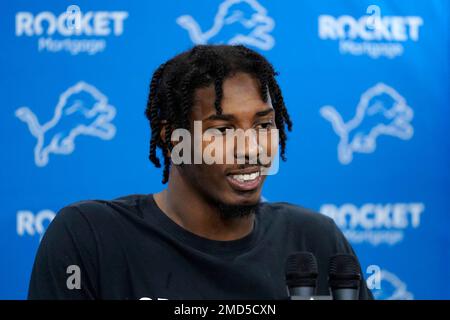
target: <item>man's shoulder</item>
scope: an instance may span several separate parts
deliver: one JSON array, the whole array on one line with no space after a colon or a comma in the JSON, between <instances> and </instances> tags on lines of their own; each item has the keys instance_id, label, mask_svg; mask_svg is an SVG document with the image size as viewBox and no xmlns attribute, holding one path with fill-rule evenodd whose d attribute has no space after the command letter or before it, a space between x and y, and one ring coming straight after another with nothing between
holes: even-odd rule
<instances>
[{"instance_id":1,"label":"man's shoulder","mask_svg":"<svg viewBox=\"0 0 450 320\"><path fill-rule=\"evenodd\" d=\"M263 202L261 207L263 212L268 213L274 221L281 221L289 224L295 227L308 228L313 228L317 227L322 228L334 228L335 225L333 220L329 217L317 211L298 205L286 202Z\"/></svg>"},{"instance_id":2,"label":"man's shoulder","mask_svg":"<svg viewBox=\"0 0 450 320\"><path fill-rule=\"evenodd\" d=\"M141 214L141 208L146 200L148 200L149 195L139 194L133 194L129 195L123 196L109 200L95 199L78 201L67 205L58 212L59 219L69 220L81 217L87 220L110 219L114 215L118 213L130 212L137 215Z\"/></svg>"},{"instance_id":3,"label":"man's shoulder","mask_svg":"<svg viewBox=\"0 0 450 320\"><path fill-rule=\"evenodd\" d=\"M263 210L261 211L267 213L267 219L271 225L281 228L288 228L285 230L292 230L296 233L308 234L312 236L319 234L334 235L338 231L333 219L319 212L294 204L286 202L274 202L270 203L264 203L262 206Z\"/></svg>"},{"instance_id":4,"label":"man's shoulder","mask_svg":"<svg viewBox=\"0 0 450 320\"><path fill-rule=\"evenodd\" d=\"M308 251L311 250L319 254L319 250L323 256L327 256L338 253L352 253L352 249L345 236L336 224L333 219L325 215L310 209L297 205L284 202L278 202L264 205L269 209L265 212L270 212L267 219L269 228L278 232L283 232L292 236L293 241L299 243L308 243Z\"/></svg>"},{"instance_id":5,"label":"man's shoulder","mask_svg":"<svg viewBox=\"0 0 450 320\"><path fill-rule=\"evenodd\" d=\"M109 239L123 228L123 220L128 219L143 220L138 216L143 209L138 209L140 202L144 201L146 196L142 195L128 195L122 197L110 200L86 200L74 202L61 208L47 229L43 241L47 244L50 242L60 242L67 243L67 241L63 241L68 235L80 243L88 247L93 247L99 236L105 237Z\"/></svg>"}]
</instances>

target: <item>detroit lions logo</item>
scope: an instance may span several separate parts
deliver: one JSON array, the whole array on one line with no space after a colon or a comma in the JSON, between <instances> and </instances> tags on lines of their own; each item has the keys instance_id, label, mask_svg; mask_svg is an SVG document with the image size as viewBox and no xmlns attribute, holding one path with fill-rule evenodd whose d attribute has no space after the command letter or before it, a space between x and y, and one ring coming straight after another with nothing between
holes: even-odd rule
<instances>
[{"instance_id":1,"label":"detroit lions logo","mask_svg":"<svg viewBox=\"0 0 450 320\"><path fill-rule=\"evenodd\" d=\"M403 140L409 140L413 135L414 129L410 123L413 117L413 111L406 101L397 91L383 83L379 83L363 93L357 106L355 115L352 119L345 123L337 110L332 106L323 106L320 110L320 115L330 122L334 131L338 136L340 140L338 144L338 160L343 164L348 164L352 161L354 152L365 153L371 153L375 151L377 139L380 135L386 135L396 137Z\"/></svg>"},{"instance_id":2,"label":"detroit lions logo","mask_svg":"<svg viewBox=\"0 0 450 320\"><path fill-rule=\"evenodd\" d=\"M220 43L249 45L264 50L270 50L274 45L274 38L269 34L273 29L275 24L272 18L267 15L267 10L263 7L255 0L225 0L219 7L214 19L213 26L208 30L203 33L198 23L191 15L184 15L177 18L176 22L187 31L191 39L194 44Z\"/></svg>"},{"instance_id":3,"label":"detroit lions logo","mask_svg":"<svg viewBox=\"0 0 450 320\"><path fill-rule=\"evenodd\" d=\"M31 133L37 140L34 150L34 158L37 166L42 167L48 164L50 153L67 155L71 153L75 150L75 138L80 135L85 135L97 137L104 140L109 140L114 137L116 130L115 126L110 122L114 119L116 112L115 108L109 104L107 97L100 92L95 87L82 81L64 91L60 96L52 119L43 125L40 124L36 115L27 107L22 107L16 110L15 116L27 124Z\"/></svg>"}]
</instances>

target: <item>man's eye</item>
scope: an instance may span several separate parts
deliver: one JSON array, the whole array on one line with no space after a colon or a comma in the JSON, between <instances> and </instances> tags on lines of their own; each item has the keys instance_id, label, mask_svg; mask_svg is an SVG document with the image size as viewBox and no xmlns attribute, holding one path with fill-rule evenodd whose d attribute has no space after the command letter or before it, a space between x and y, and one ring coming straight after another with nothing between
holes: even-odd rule
<instances>
[{"instance_id":1,"label":"man's eye","mask_svg":"<svg viewBox=\"0 0 450 320\"><path fill-rule=\"evenodd\" d=\"M267 122L265 122L261 123L256 126L257 129L268 129L272 128L273 124L273 122L271 121Z\"/></svg>"},{"instance_id":2,"label":"man's eye","mask_svg":"<svg viewBox=\"0 0 450 320\"><path fill-rule=\"evenodd\" d=\"M225 127L221 127L213 128L219 131L223 134L227 133L226 132L226 130L230 129L234 129L231 127L227 126Z\"/></svg>"}]
</instances>

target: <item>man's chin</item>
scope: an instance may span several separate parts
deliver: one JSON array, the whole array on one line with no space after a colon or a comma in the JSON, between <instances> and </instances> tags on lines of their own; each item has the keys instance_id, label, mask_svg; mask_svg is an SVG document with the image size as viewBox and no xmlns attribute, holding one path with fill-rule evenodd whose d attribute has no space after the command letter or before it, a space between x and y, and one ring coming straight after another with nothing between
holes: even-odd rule
<instances>
[{"instance_id":1,"label":"man's chin","mask_svg":"<svg viewBox=\"0 0 450 320\"><path fill-rule=\"evenodd\" d=\"M259 197L257 200L250 201L248 200L235 203L227 203L221 202L217 203L221 217L224 219L229 219L246 217L252 215L250 214L256 213L256 209L261 202Z\"/></svg>"}]
</instances>

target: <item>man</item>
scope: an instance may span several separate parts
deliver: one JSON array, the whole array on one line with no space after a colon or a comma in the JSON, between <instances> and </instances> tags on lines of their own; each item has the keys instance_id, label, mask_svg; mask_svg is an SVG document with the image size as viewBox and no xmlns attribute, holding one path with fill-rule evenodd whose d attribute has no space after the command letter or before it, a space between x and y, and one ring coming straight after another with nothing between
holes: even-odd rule
<instances>
[{"instance_id":1,"label":"man","mask_svg":"<svg viewBox=\"0 0 450 320\"><path fill-rule=\"evenodd\" d=\"M331 219L303 208L284 203L268 203L260 201L262 187L273 161L263 164L257 156L264 151L273 159L277 152L267 135L265 140L258 136L256 145L251 143L251 136L244 136L244 147L231 144L227 132L252 130L257 133L273 129L277 130L281 159L285 157L286 137L285 129L290 130L292 125L272 65L261 55L243 46L202 45L180 54L159 67L152 78L146 112L152 130L149 159L158 167L162 166L156 152L159 148L164 159L163 183L168 183L167 189L155 194L126 196L112 201L83 201L68 206L62 209L49 227L40 245L34 266L29 289L29 299L142 299L286 299L285 264L288 256L295 251L309 251L317 257L319 272L318 295L328 295L327 269L329 256L339 253L354 254L351 247ZM211 163L195 163L194 158L208 149L213 141L234 159L231 163L218 161ZM202 135L209 130L214 138L198 140L194 138L174 139L177 133L194 133L200 123ZM360 294L361 300L372 297L362 279ZM180 153L181 143L185 147Z\"/></svg>"}]
</instances>

